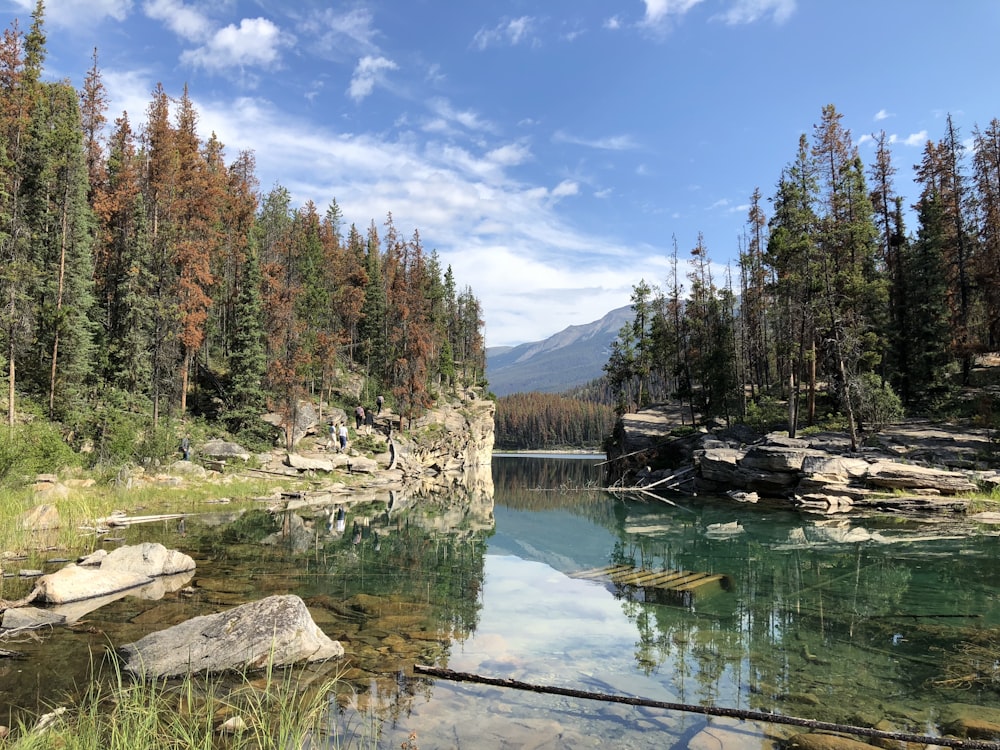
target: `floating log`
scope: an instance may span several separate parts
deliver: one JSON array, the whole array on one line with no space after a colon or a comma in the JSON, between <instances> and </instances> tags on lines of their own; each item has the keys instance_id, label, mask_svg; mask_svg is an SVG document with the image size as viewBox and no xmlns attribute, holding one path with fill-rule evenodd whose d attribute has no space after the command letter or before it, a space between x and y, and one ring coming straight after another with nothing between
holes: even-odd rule
<instances>
[{"instance_id":1,"label":"floating log","mask_svg":"<svg viewBox=\"0 0 1000 750\"><path fill-rule=\"evenodd\" d=\"M502 679L419 664L414 664L414 673L455 681L461 681L561 696L700 714L704 716L720 716L773 724L781 724L883 739L928 746L958 748L968 750L1000 750L1000 743L970 739L930 736L833 723L761 711L651 700L632 696L622 696L530 683L506 678Z\"/></svg>"}]
</instances>

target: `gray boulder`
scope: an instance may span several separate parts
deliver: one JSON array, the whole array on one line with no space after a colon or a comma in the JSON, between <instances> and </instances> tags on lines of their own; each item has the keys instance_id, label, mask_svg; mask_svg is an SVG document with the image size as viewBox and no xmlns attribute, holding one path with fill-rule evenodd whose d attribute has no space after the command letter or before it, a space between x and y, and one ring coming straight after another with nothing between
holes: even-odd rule
<instances>
[{"instance_id":1,"label":"gray boulder","mask_svg":"<svg viewBox=\"0 0 1000 750\"><path fill-rule=\"evenodd\" d=\"M210 440L198 447L197 452L203 456L220 460L239 459L243 461L248 461L251 457L249 452L237 443L217 439L215 440Z\"/></svg>"},{"instance_id":2,"label":"gray boulder","mask_svg":"<svg viewBox=\"0 0 1000 750\"><path fill-rule=\"evenodd\" d=\"M170 677L199 673L214 673L231 670L241 671L337 658L344 654L343 646L324 634L312 619L303 601L295 595L270 596L217 614L197 617L162 631L150 634L119 649L126 670L143 678Z\"/></svg>"},{"instance_id":3,"label":"gray boulder","mask_svg":"<svg viewBox=\"0 0 1000 750\"><path fill-rule=\"evenodd\" d=\"M874 486L897 489L932 489L946 495L976 491L977 486L962 473L936 469L910 464L905 464L889 461L878 461L871 466L868 475L868 482Z\"/></svg>"},{"instance_id":4,"label":"gray boulder","mask_svg":"<svg viewBox=\"0 0 1000 750\"><path fill-rule=\"evenodd\" d=\"M143 543L119 548L104 555L96 554L84 559L87 564L71 564L53 573L41 577L35 587L38 599L53 604L62 604L110 595L150 584L158 577L186 573L195 569L194 560L186 554L167 549L160 543Z\"/></svg>"},{"instance_id":5,"label":"gray boulder","mask_svg":"<svg viewBox=\"0 0 1000 750\"><path fill-rule=\"evenodd\" d=\"M334 464L330 459L306 456L296 453L289 453L285 460L286 465L301 471L322 471L328 473L334 471Z\"/></svg>"}]
</instances>

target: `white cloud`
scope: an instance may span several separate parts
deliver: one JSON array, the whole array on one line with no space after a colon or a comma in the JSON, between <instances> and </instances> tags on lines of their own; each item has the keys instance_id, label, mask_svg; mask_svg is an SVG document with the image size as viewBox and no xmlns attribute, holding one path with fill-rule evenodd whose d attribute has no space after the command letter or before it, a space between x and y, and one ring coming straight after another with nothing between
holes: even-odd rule
<instances>
[{"instance_id":1,"label":"white cloud","mask_svg":"<svg viewBox=\"0 0 1000 750\"><path fill-rule=\"evenodd\" d=\"M889 144L900 144L908 146L920 147L924 146L929 139L927 130L923 130L916 133L911 134L907 136L900 136L896 134L889 135Z\"/></svg>"},{"instance_id":2,"label":"white cloud","mask_svg":"<svg viewBox=\"0 0 1000 750\"><path fill-rule=\"evenodd\" d=\"M45 8L45 21L56 26L72 28L82 26L90 26L108 17L118 21L124 21L132 9L133 0L62 0L58 2L48 2ZM13 0L14 4L27 13L33 12L36 6L36 0Z\"/></svg>"},{"instance_id":3,"label":"white cloud","mask_svg":"<svg viewBox=\"0 0 1000 750\"><path fill-rule=\"evenodd\" d=\"M578 145L600 150L620 151L631 150L638 147L630 135L611 136L597 139L588 139L577 136L561 131L557 131L553 136L553 141Z\"/></svg>"},{"instance_id":4,"label":"white cloud","mask_svg":"<svg viewBox=\"0 0 1000 750\"><path fill-rule=\"evenodd\" d=\"M791 17L796 9L796 0L736 0L728 10L720 15L725 24L736 25L753 23L769 16L778 24L785 22Z\"/></svg>"},{"instance_id":5,"label":"white cloud","mask_svg":"<svg viewBox=\"0 0 1000 750\"><path fill-rule=\"evenodd\" d=\"M508 144L489 151L485 156L486 160L501 166L515 166L523 163L529 160L531 156L530 150L523 144Z\"/></svg>"},{"instance_id":6,"label":"white cloud","mask_svg":"<svg viewBox=\"0 0 1000 750\"><path fill-rule=\"evenodd\" d=\"M559 198L577 195L579 194L579 185L577 182L570 180L564 180L551 191L552 198Z\"/></svg>"},{"instance_id":7,"label":"white cloud","mask_svg":"<svg viewBox=\"0 0 1000 750\"><path fill-rule=\"evenodd\" d=\"M373 25L372 12L366 8L356 8L341 14L330 8L313 14L302 21L297 28L299 32L317 40L311 45L315 52L328 59L349 59L378 53L379 49L375 40L377 33Z\"/></svg>"},{"instance_id":8,"label":"white cloud","mask_svg":"<svg viewBox=\"0 0 1000 750\"><path fill-rule=\"evenodd\" d=\"M881 121L892 117L891 113L884 109L881 109L875 114L874 119L876 121Z\"/></svg>"},{"instance_id":9,"label":"white cloud","mask_svg":"<svg viewBox=\"0 0 1000 750\"><path fill-rule=\"evenodd\" d=\"M349 96L356 101L363 99L372 93L376 84L383 80L385 72L398 69L397 64L387 58L379 56L365 56L359 60L352 77L348 91Z\"/></svg>"},{"instance_id":10,"label":"white cloud","mask_svg":"<svg viewBox=\"0 0 1000 750\"><path fill-rule=\"evenodd\" d=\"M204 46L194 50L185 51L180 58L182 62L209 69L251 66L272 67L280 58L280 49L286 42L286 38L274 23L264 18L243 19L238 27L231 24L215 32Z\"/></svg>"},{"instance_id":11,"label":"white cloud","mask_svg":"<svg viewBox=\"0 0 1000 750\"><path fill-rule=\"evenodd\" d=\"M427 105L438 118L448 124L455 123L468 130L474 131L495 132L495 126L488 121L481 118L479 114L470 110L458 110L445 98L434 98Z\"/></svg>"},{"instance_id":12,"label":"white cloud","mask_svg":"<svg viewBox=\"0 0 1000 750\"><path fill-rule=\"evenodd\" d=\"M605 20L603 24L603 28L610 30L617 30L622 28L622 23L621 19L617 16L613 16Z\"/></svg>"},{"instance_id":13,"label":"white cloud","mask_svg":"<svg viewBox=\"0 0 1000 750\"><path fill-rule=\"evenodd\" d=\"M181 0L149 0L143 4L144 13L152 19L163 22L172 32L187 40L200 42L209 39L212 34L212 21L198 10L190 6L185 5Z\"/></svg>"},{"instance_id":14,"label":"white cloud","mask_svg":"<svg viewBox=\"0 0 1000 750\"><path fill-rule=\"evenodd\" d=\"M644 0L646 9L644 19L645 25L655 25L661 22L670 16L680 16L685 14L704 0Z\"/></svg>"},{"instance_id":15,"label":"white cloud","mask_svg":"<svg viewBox=\"0 0 1000 750\"><path fill-rule=\"evenodd\" d=\"M502 44L517 45L530 39L536 20L529 16L521 16L521 17L509 20L505 20L492 29L481 29L473 36L473 46L481 50Z\"/></svg>"}]
</instances>

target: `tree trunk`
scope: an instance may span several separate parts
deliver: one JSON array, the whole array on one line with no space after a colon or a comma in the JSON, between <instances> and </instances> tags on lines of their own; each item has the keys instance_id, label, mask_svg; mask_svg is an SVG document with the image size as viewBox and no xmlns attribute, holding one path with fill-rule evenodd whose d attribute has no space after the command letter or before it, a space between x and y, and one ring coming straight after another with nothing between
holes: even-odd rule
<instances>
[{"instance_id":1,"label":"tree trunk","mask_svg":"<svg viewBox=\"0 0 1000 750\"><path fill-rule=\"evenodd\" d=\"M56 325L54 330L50 379L49 408L49 417L53 418L54 410L59 340L60 312L62 308L65 274L65 267L67 236L69 188L67 183L66 193L62 210L61 224L60 255L56 307Z\"/></svg>"},{"instance_id":2,"label":"tree trunk","mask_svg":"<svg viewBox=\"0 0 1000 750\"><path fill-rule=\"evenodd\" d=\"M181 383L181 393L180 408L182 416L186 413L186 405L189 380L189 373L191 361L191 353L189 349L185 348L185 352L183 360Z\"/></svg>"}]
</instances>

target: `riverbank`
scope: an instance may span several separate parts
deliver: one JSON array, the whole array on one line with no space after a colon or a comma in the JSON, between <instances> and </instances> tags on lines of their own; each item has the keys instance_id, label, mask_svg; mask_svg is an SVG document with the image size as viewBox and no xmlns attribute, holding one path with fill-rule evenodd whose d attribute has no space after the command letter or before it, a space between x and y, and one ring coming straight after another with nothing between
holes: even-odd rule
<instances>
[{"instance_id":1,"label":"riverbank","mask_svg":"<svg viewBox=\"0 0 1000 750\"><path fill-rule=\"evenodd\" d=\"M737 501L752 502L764 498L827 513L872 509L899 512L966 512L973 497L1000 498L1000 444L992 431L964 423L936 423L919 419L895 424L867 436L859 450L852 451L846 433L806 430L794 439L779 431L761 435L745 426L694 428L674 406L653 406L619 420L612 450L608 454L609 483L617 486L726 495Z\"/></svg>"}]
</instances>

